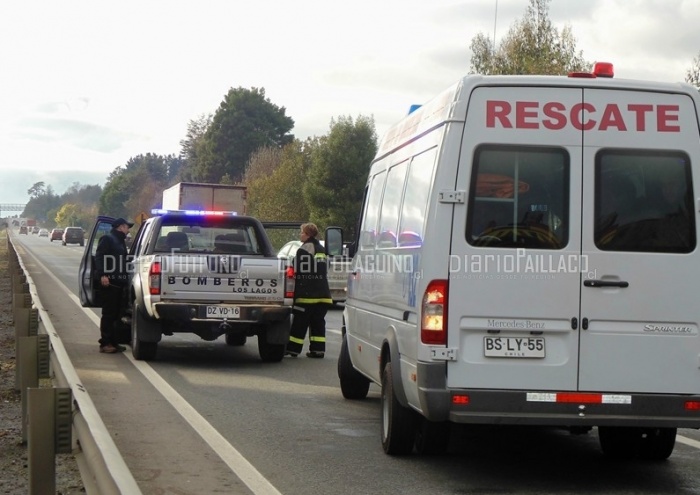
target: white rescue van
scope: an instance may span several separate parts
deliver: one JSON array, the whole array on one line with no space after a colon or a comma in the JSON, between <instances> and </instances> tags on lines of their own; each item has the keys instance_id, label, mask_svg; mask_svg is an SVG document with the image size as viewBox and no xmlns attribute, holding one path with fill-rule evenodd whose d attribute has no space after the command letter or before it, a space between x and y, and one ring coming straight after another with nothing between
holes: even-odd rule
<instances>
[{"instance_id":1,"label":"white rescue van","mask_svg":"<svg viewBox=\"0 0 700 495\"><path fill-rule=\"evenodd\" d=\"M338 369L343 395L350 400L366 398L371 381L382 386L382 445L387 454L436 453L448 448L451 423L541 425L566 427L578 432L597 427L603 452L611 457L665 459L673 452L677 428L700 428L700 311L698 283L700 253L697 249L700 163L699 92L693 86L613 79L612 64L597 64L592 73L557 76L467 76L392 127L384 137L369 172L344 311L345 328Z\"/></svg>"}]
</instances>

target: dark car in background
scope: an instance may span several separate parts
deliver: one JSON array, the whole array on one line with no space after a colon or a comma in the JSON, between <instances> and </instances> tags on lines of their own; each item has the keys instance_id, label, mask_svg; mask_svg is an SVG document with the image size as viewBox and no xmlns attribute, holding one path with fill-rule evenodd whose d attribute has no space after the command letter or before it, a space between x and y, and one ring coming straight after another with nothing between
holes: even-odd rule
<instances>
[{"instance_id":1,"label":"dark car in background","mask_svg":"<svg viewBox=\"0 0 700 495\"><path fill-rule=\"evenodd\" d=\"M27 227L23 225L24 226L20 226L19 233L19 234L23 234L28 235L28 231Z\"/></svg>"},{"instance_id":2,"label":"dark car in background","mask_svg":"<svg viewBox=\"0 0 700 495\"><path fill-rule=\"evenodd\" d=\"M49 238L51 242L54 240L62 240L62 238L64 230L60 228L56 228L52 229L49 235Z\"/></svg>"},{"instance_id":3,"label":"dark car in background","mask_svg":"<svg viewBox=\"0 0 700 495\"><path fill-rule=\"evenodd\" d=\"M79 244L80 246L84 246L84 230L80 227L67 227L64 231L62 237L62 245L73 244Z\"/></svg>"}]
</instances>

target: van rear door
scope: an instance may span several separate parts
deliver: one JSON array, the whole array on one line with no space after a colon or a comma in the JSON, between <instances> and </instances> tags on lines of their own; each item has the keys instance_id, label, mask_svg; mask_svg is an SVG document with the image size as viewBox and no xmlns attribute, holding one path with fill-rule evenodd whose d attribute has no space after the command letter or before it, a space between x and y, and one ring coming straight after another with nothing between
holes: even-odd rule
<instances>
[{"instance_id":1,"label":"van rear door","mask_svg":"<svg viewBox=\"0 0 700 495\"><path fill-rule=\"evenodd\" d=\"M583 203L583 253L587 256L591 277L583 280L581 291L581 313L579 391L619 391L649 393L700 393L700 340L698 334L698 297L696 267L700 266L700 253L697 249L694 175L697 181L697 165L700 161L699 133L695 108L692 99L686 95L586 89L583 98L592 109L607 109L609 115L621 115L602 131L599 124L583 134L584 156L583 198L596 198ZM639 109L631 120L629 108Z\"/></svg>"},{"instance_id":2,"label":"van rear door","mask_svg":"<svg viewBox=\"0 0 700 495\"><path fill-rule=\"evenodd\" d=\"M455 205L451 249L448 312L448 347L456 349L456 360L448 362L448 387L464 388L567 390L577 388L579 351L579 304L581 281L581 215L577 206L581 203L582 158L581 132L570 126L563 126L554 133L538 120L537 108L553 101L553 88L478 87L470 97L455 189L468 191L466 205ZM563 108L571 108L582 103L582 89L556 88L556 104Z\"/></svg>"},{"instance_id":3,"label":"van rear door","mask_svg":"<svg viewBox=\"0 0 700 495\"><path fill-rule=\"evenodd\" d=\"M700 393L700 339L693 267L699 266L694 181L700 161L700 141L695 105L689 95L606 89L550 88L475 88L470 99L456 188L468 192L465 206L455 205L448 307L448 347L456 349L456 360L448 362L448 387L471 388L656 393Z\"/></svg>"}]
</instances>

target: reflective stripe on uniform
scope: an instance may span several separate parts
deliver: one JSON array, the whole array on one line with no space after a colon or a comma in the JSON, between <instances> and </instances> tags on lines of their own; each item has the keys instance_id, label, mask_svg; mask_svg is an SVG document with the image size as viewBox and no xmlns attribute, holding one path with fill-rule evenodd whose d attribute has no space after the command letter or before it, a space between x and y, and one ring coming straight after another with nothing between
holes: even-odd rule
<instances>
[{"instance_id":1,"label":"reflective stripe on uniform","mask_svg":"<svg viewBox=\"0 0 700 495\"><path fill-rule=\"evenodd\" d=\"M333 304L333 300L330 298L298 298L294 300L295 303L304 304L321 304L319 303Z\"/></svg>"},{"instance_id":2,"label":"reflective stripe on uniform","mask_svg":"<svg viewBox=\"0 0 700 495\"><path fill-rule=\"evenodd\" d=\"M290 336L290 342L296 343L302 345L304 344L304 339L302 338L303 339L296 338L292 336Z\"/></svg>"},{"instance_id":3,"label":"reflective stripe on uniform","mask_svg":"<svg viewBox=\"0 0 700 495\"><path fill-rule=\"evenodd\" d=\"M317 336L309 336L310 342L326 342L326 338L325 337Z\"/></svg>"}]
</instances>

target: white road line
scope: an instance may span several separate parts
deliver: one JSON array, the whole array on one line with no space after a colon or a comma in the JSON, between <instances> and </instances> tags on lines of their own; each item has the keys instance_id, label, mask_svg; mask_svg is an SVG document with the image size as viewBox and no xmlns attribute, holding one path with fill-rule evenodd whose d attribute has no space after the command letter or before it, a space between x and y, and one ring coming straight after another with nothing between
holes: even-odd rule
<instances>
[{"instance_id":1,"label":"white road line","mask_svg":"<svg viewBox=\"0 0 700 495\"><path fill-rule=\"evenodd\" d=\"M123 354L181 415L232 470L255 494L266 495L282 494L251 464L214 428L183 398L145 362L135 360L131 354ZM62 287L76 305L99 327L99 317L93 312L81 306L79 298L69 291L67 287L35 257L36 261L53 280ZM700 442L678 434L676 440L680 443L700 450ZM340 330L329 329L326 331L341 334Z\"/></svg>"},{"instance_id":2,"label":"white road line","mask_svg":"<svg viewBox=\"0 0 700 495\"><path fill-rule=\"evenodd\" d=\"M255 495L282 495L279 491L249 462L210 424L149 365L145 362L135 360L131 354L122 353L173 407L183 418L217 454L221 459L247 486ZM63 290L70 298L90 319L99 328L100 318L88 308L83 308L78 297L73 294L44 264L34 257L36 262Z\"/></svg>"}]
</instances>

